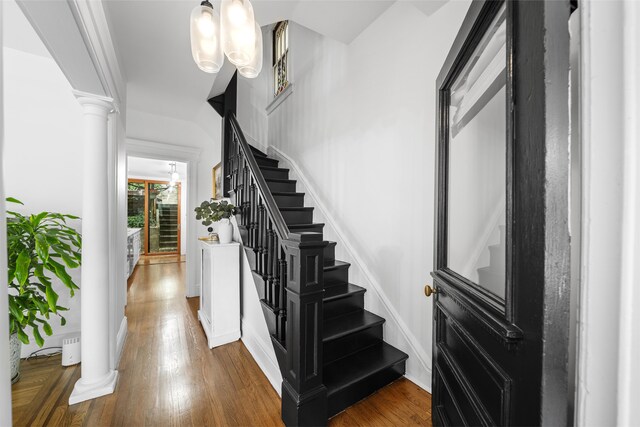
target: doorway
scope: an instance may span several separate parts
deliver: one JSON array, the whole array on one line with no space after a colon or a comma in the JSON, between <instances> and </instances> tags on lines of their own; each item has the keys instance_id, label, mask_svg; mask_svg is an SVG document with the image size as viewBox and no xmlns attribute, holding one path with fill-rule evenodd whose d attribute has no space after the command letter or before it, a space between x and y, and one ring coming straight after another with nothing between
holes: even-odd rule
<instances>
[{"instance_id":1,"label":"doorway","mask_svg":"<svg viewBox=\"0 0 640 427\"><path fill-rule=\"evenodd\" d=\"M140 255L176 255L181 253L181 183L177 182L134 179L128 179L128 225L129 229L140 228Z\"/></svg>"},{"instance_id":2,"label":"doorway","mask_svg":"<svg viewBox=\"0 0 640 427\"><path fill-rule=\"evenodd\" d=\"M136 266L161 263L186 262L187 242L187 191L189 187L188 166L185 162L130 155L127 158L127 196L126 200L128 236L127 255L130 282L133 277Z\"/></svg>"}]
</instances>

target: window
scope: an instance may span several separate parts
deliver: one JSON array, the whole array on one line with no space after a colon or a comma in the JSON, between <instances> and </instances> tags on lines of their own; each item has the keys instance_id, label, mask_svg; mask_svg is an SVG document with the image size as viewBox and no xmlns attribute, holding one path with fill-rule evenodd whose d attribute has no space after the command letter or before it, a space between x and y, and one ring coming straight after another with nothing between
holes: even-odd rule
<instances>
[{"instance_id":1,"label":"window","mask_svg":"<svg viewBox=\"0 0 640 427\"><path fill-rule=\"evenodd\" d=\"M280 94L289 85L288 74L288 21L282 21L275 25L273 32L273 58L274 92L274 97Z\"/></svg>"}]
</instances>

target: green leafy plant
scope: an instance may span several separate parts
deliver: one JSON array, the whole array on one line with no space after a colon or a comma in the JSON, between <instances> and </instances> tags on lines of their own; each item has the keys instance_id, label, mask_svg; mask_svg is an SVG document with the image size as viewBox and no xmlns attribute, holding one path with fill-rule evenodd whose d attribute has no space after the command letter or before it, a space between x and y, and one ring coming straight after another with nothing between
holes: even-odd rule
<instances>
[{"instance_id":1,"label":"green leafy plant","mask_svg":"<svg viewBox=\"0 0 640 427\"><path fill-rule=\"evenodd\" d=\"M136 214L138 215L133 215L128 217L128 227L131 228L143 228L144 226L144 214Z\"/></svg>"},{"instance_id":2,"label":"green leafy plant","mask_svg":"<svg viewBox=\"0 0 640 427\"><path fill-rule=\"evenodd\" d=\"M71 297L79 288L66 270L80 267L81 261L82 236L76 230L67 224L68 219L79 219L75 216L49 212L43 212L26 216L17 212L7 211L8 282L9 290L9 312L10 334L16 333L23 343L28 344L29 338L25 331L26 327L31 327L36 342L41 348L44 343L40 329L49 337L52 333L50 319L52 314L59 316L61 325L65 325L66 320L60 313L69 310L57 304L59 295L53 290L52 275L58 278L70 292ZM23 205L18 199L6 198L7 202Z\"/></svg>"},{"instance_id":3,"label":"green leafy plant","mask_svg":"<svg viewBox=\"0 0 640 427\"><path fill-rule=\"evenodd\" d=\"M202 225L208 226L215 222L225 219L229 219L236 211L236 207L232 204L230 204L226 201L222 201L218 202L211 198L209 201L203 201L200 206L195 208L196 216L196 220L202 220Z\"/></svg>"}]
</instances>

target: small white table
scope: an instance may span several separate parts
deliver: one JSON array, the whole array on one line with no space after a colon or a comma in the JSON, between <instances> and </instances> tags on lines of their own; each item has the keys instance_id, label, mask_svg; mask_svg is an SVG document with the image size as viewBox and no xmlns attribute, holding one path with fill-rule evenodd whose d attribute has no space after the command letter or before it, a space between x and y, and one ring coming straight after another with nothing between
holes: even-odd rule
<instances>
[{"instance_id":1,"label":"small white table","mask_svg":"<svg viewBox=\"0 0 640 427\"><path fill-rule=\"evenodd\" d=\"M221 244L217 242L206 242L200 241L201 255L202 259L200 307L198 317L202 325L208 340L208 347L212 348L238 340L241 336L240 319L240 244L236 242Z\"/></svg>"}]
</instances>

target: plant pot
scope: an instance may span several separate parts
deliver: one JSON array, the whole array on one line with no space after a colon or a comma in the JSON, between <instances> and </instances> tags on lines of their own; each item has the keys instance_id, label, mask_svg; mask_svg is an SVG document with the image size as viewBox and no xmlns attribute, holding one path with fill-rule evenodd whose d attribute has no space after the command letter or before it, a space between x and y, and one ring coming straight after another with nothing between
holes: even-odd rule
<instances>
[{"instance_id":1,"label":"plant pot","mask_svg":"<svg viewBox=\"0 0 640 427\"><path fill-rule=\"evenodd\" d=\"M10 335L10 343L9 341L10 354L11 382L12 384L18 381L20 376L20 366L21 346L22 344L18 337L16 333Z\"/></svg>"},{"instance_id":2,"label":"plant pot","mask_svg":"<svg viewBox=\"0 0 640 427\"><path fill-rule=\"evenodd\" d=\"M232 242L233 234L233 228L231 223L229 219L222 219L218 225L218 236L220 244L227 244Z\"/></svg>"}]
</instances>

